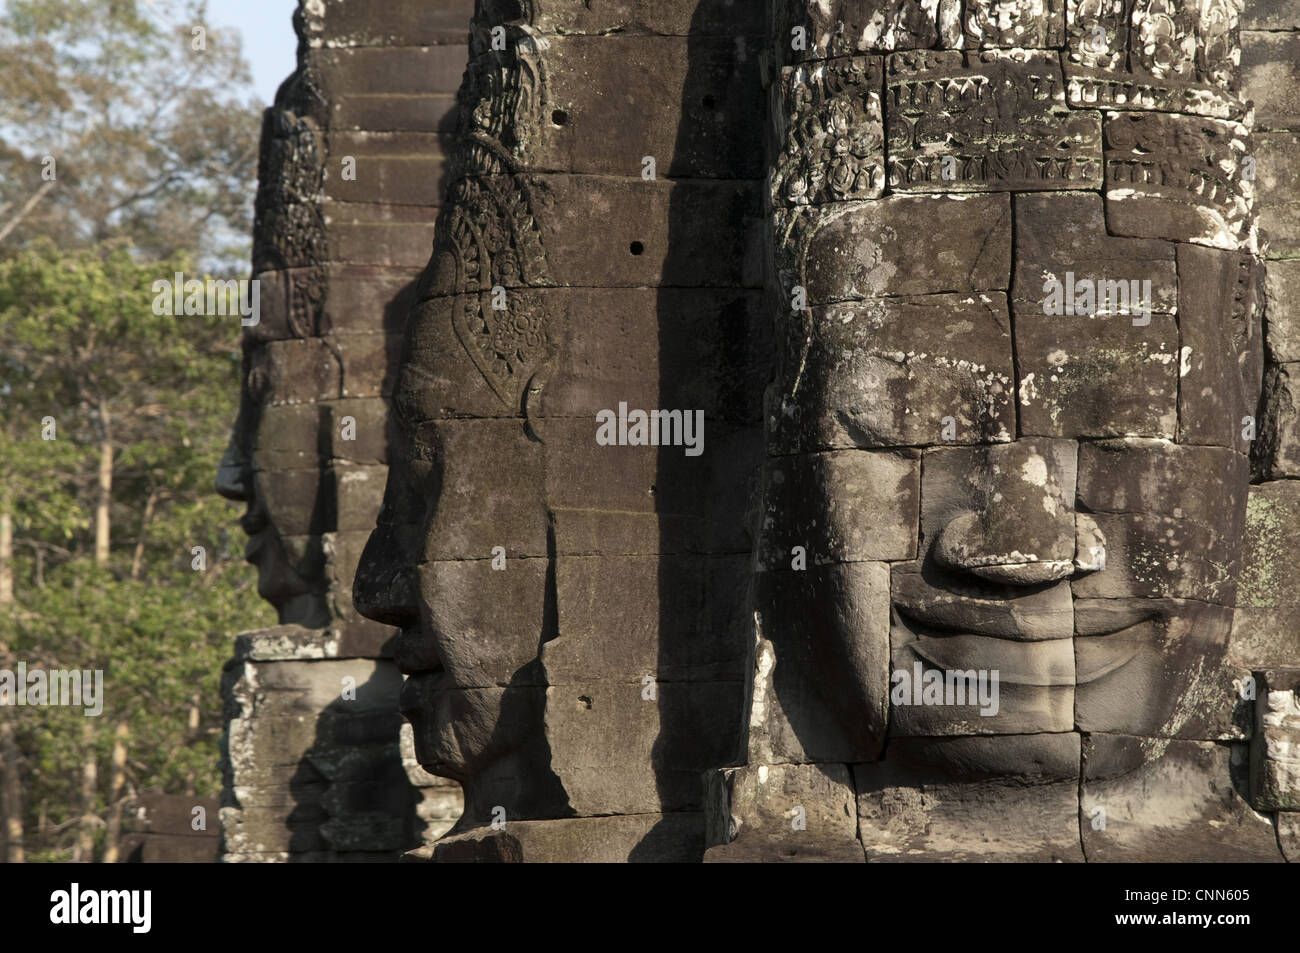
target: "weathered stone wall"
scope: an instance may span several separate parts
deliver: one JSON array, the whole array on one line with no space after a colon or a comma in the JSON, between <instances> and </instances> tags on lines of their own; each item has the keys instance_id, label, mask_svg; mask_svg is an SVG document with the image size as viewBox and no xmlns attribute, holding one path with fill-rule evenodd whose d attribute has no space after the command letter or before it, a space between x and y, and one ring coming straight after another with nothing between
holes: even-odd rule
<instances>
[{"instance_id":1,"label":"weathered stone wall","mask_svg":"<svg viewBox=\"0 0 1300 953\"><path fill-rule=\"evenodd\" d=\"M359 553L380 505L388 461L388 407L410 292L426 259L445 192L447 142L455 121L455 92L466 62L469 0L417 3L324 2L302 2L294 19L299 38L298 69L281 87L264 123L254 239L254 275L261 283L261 321L245 335L245 386L240 418L218 481L224 495L248 501L249 558L259 569L259 592L278 607L281 626L240 635L222 681L228 727L221 816L226 861L387 860L444 832L461 812L459 786L420 770L397 707L402 681L387 647L393 630L359 616L352 606L351 583Z\"/></svg>"},{"instance_id":2,"label":"weathered stone wall","mask_svg":"<svg viewBox=\"0 0 1300 953\"><path fill-rule=\"evenodd\" d=\"M199 799L187 796L146 793L129 800L123 805L121 859L128 863L210 863L217 860L220 839L218 825L219 801L215 798Z\"/></svg>"}]
</instances>

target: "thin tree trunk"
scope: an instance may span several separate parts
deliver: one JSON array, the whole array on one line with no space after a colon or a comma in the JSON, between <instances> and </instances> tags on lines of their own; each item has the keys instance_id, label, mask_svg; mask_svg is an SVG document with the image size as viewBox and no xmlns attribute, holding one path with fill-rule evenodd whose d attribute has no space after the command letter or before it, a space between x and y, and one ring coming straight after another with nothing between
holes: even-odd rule
<instances>
[{"instance_id":1,"label":"thin tree trunk","mask_svg":"<svg viewBox=\"0 0 1300 953\"><path fill-rule=\"evenodd\" d=\"M57 183L51 179L44 182L41 186L22 207L17 214L0 228L0 242L6 239L13 230L35 207L40 201Z\"/></svg>"},{"instance_id":2,"label":"thin tree trunk","mask_svg":"<svg viewBox=\"0 0 1300 953\"><path fill-rule=\"evenodd\" d=\"M119 853L123 810L122 795L125 779L125 770L127 755L128 724L124 721L117 724L113 749L110 788L110 815L108 820L103 859L103 863L119 863Z\"/></svg>"},{"instance_id":3,"label":"thin tree trunk","mask_svg":"<svg viewBox=\"0 0 1300 953\"><path fill-rule=\"evenodd\" d=\"M110 509L113 475L113 454L110 413L106 402L101 400L99 406L102 430L98 479L98 498L96 507L95 558L96 565L102 566L107 563L109 556L110 534Z\"/></svg>"},{"instance_id":4,"label":"thin tree trunk","mask_svg":"<svg viewBox=\"0 0 1300 953\"><path fill-rule=\"evenodd\" d=\"M187 727L185 742L188 746L199 740L201 724L201 696L196 694L191 697L190 705L188 710Z\"/></svg>"},{"instance_id":5,"label":"thin tree trunk","mask_svg":"<svg viewBox=\"0 0 1300 953\"><path fill-rule=\"evenodd\" d=\"M12 723L7 717L0 721L0 805L3 809L3 815L6 851L5 861L9 863L23 863L25 859L22 814L22 784L19 769L19 755Z\"/></svg>"},{"instance_id":6,"label":"thin tree trunk","mask_svg":"<svg viewBox=\"0 0 1300 953\"><path fill-rule=\"evenodd\" d=\"M93 730L90 719L86 718L83 723L82 739L84 756L81 781L81 804L82 812L81 821L73 854L73 862L93 863L94 839L94 828L97 819L93 811L97 782L97 765Z\"/></svg>"},{"instance_id":7,"label":"thin tree trunk","mask_svg":"<svg viewBox=\"0 0 1300 953\"><path fill-rule=\"evenodd\" d=\"M133 557L131 571L131 580L137 580L141 571L148 527L153 516L158 495L158 490L151 490L147 500L142 520Z\"/></svg>"},{"instance_id":8,"label":"thin tree trunk","mask_svg":"<svg viewBox=\"0 0 1300 953\"><path fill-rule=\"evenodd\" d=\"M0 503L0 606L11 605L14 600L13 539L13 527L12 516L6 503Z\"/></svg>"}]
</instances>

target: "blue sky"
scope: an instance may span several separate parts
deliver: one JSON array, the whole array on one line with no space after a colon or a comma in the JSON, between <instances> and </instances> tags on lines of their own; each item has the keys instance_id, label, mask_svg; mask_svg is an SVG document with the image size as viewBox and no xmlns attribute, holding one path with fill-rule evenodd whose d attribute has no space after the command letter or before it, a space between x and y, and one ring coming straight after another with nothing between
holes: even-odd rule
<instances>
[{"instance_id":1,"label":"blue sky","mask_svg":"<svg viewBox=\"0 0 1300 953\"><path fill-rule=\"evenodd\" d=\"M292 24L292 16L298 0L208 0L208 19L218 26L237 29L241 35L243 55L250 65L255 92L264 105L270 104L279 85L295 68L297 43ZM152 7L166 20L184 5L174 0L144 0L142 7ZM0 11L6 7L8 0L0 0Z\"/></svg>"},{"instance_id":2,"label":"blue sky","mask_svg":"<svg viewBox=\"0 0 1300 953\"><path fill-rule=\"evenodd\" d=\"M295 68L296 39L292 25L292 16L297 4L296 0L209 0L209 17L217 26L237 28L242 35L243 53L251 68L255 91L264 104L269 105L278 86ZM164 9L171 5L165 1L158 5Z\"/></svg>"}]
</instances>

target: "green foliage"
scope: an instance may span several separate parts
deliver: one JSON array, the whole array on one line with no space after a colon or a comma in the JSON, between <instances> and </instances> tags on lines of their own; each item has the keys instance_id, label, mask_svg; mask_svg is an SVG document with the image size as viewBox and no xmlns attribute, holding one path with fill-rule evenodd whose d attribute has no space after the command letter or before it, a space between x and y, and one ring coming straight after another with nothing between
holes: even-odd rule
<instances>
[{"instance_id":1,"label":"green foliage","mask_svg":"<svg viewBox=\"0 0 1300 953\"><path fill-rule=\"evenodd\" d=\"M65 859L75 833L71 827L39 844L35 839L40 802L47 804L47 824L54 829L80 816L80 769L85 756L83 727L89 720L100 774L93 811L105 818L108 808L107 773L116 723L124 720L130 727L127 779L132 788L211 796L220 788L218 741L221 728L219 681L222 662L230 656L232 623L258 624L269 610L256 596L250 574L234 560L215 560L204 575L176 567L154 568L151 580L123 579L119 566L100 570L84 557L64 563L48 573L45 588L26 591L19 611L0 622L0 636L29 667L104 669L104 708L101 716L87 719L81 708L8 708L5 715L17 719L19 745L25 756L26 822L29 843L45 850L46 860ZM190 709L197 701L198 730L189 731Z\"/></svg>"},{"instance_id":2,"label":"green foliage","mask_svg":"<svg viewBox=\"0 0 1300 953\"><path fill-rule=\"evenodd\" d=\"M232 537L239 509L215 496L213 481L239 395L239 317L155 315L153 284L189 267L182 257L151 264L138 260L127 245L110 243L65 252L38 240L0 264L0 484L16 523L16 604L0 614L0 641L31 668L105 670L104 714L89 720L100 773L93 811L107 816L109 757L117 722L130 726L128 778L133 788L208 795L219 789L219 673L235 631L274 623L273 611L255 595L255 576ZM79 708L6 708L17 720L19 744L24 755L25 827L34 841L41 803L51 835L32 853L33 859L66 859L76 828L68 823L79 816L84 716ZM100 454L107 439L113 453L112 545L107 565L95 566L92 526ZM206 549L207 571L190 568L195 545ZM57 439L43 439L52 418Z\"/></svg>"}]
</instances>

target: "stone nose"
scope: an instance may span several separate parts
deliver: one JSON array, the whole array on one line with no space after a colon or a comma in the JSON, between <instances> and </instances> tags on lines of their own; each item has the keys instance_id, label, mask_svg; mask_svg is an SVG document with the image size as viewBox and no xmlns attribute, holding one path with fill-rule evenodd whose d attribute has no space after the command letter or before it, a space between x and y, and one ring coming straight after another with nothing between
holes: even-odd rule
<instances>
[{"instance_id":1,"label":"stone nose","mask_svg":"<svg viewBox=\"0 0 1300 953\"><path fill-rule=\"evenodd\" d=\"M1081 572L1093 572L1105 567L1105 539L1090 516L1075 511L1076 455L1072 441L1023 441L975 452L964 476L960 503L943 523L934 541L934 559L943 567L1005 585L1030 586L1053 582Z\"/></svg>"},{"instance_id":2,"label":"stone nose","mask_svg":"<svg viewBox=\"0 0 1300 953\"><path fill-rule=\"evenodd\" d=\"M252 495L252 477L251 468L243 453L236 447L239 436L236 432L232 437L219 464L214 488L221 496L234 501L249 501Z\"/></svg>"},{"instance_id":3,"label":"stone nose","mask_svg":"<svg viewBox=\"0 0 1300 953\"><path fill-rule=\"evenodd\" d=\"M412 534L422 526L419 517L425 505L413 487L410 461L400 455L390 464L383 504L357 565L352 586L353 605L361 615L384 624L401 628L413 625L419 620L419 602L413 567L416 561L412 556Z\"/></svg>"}]
</instances>

